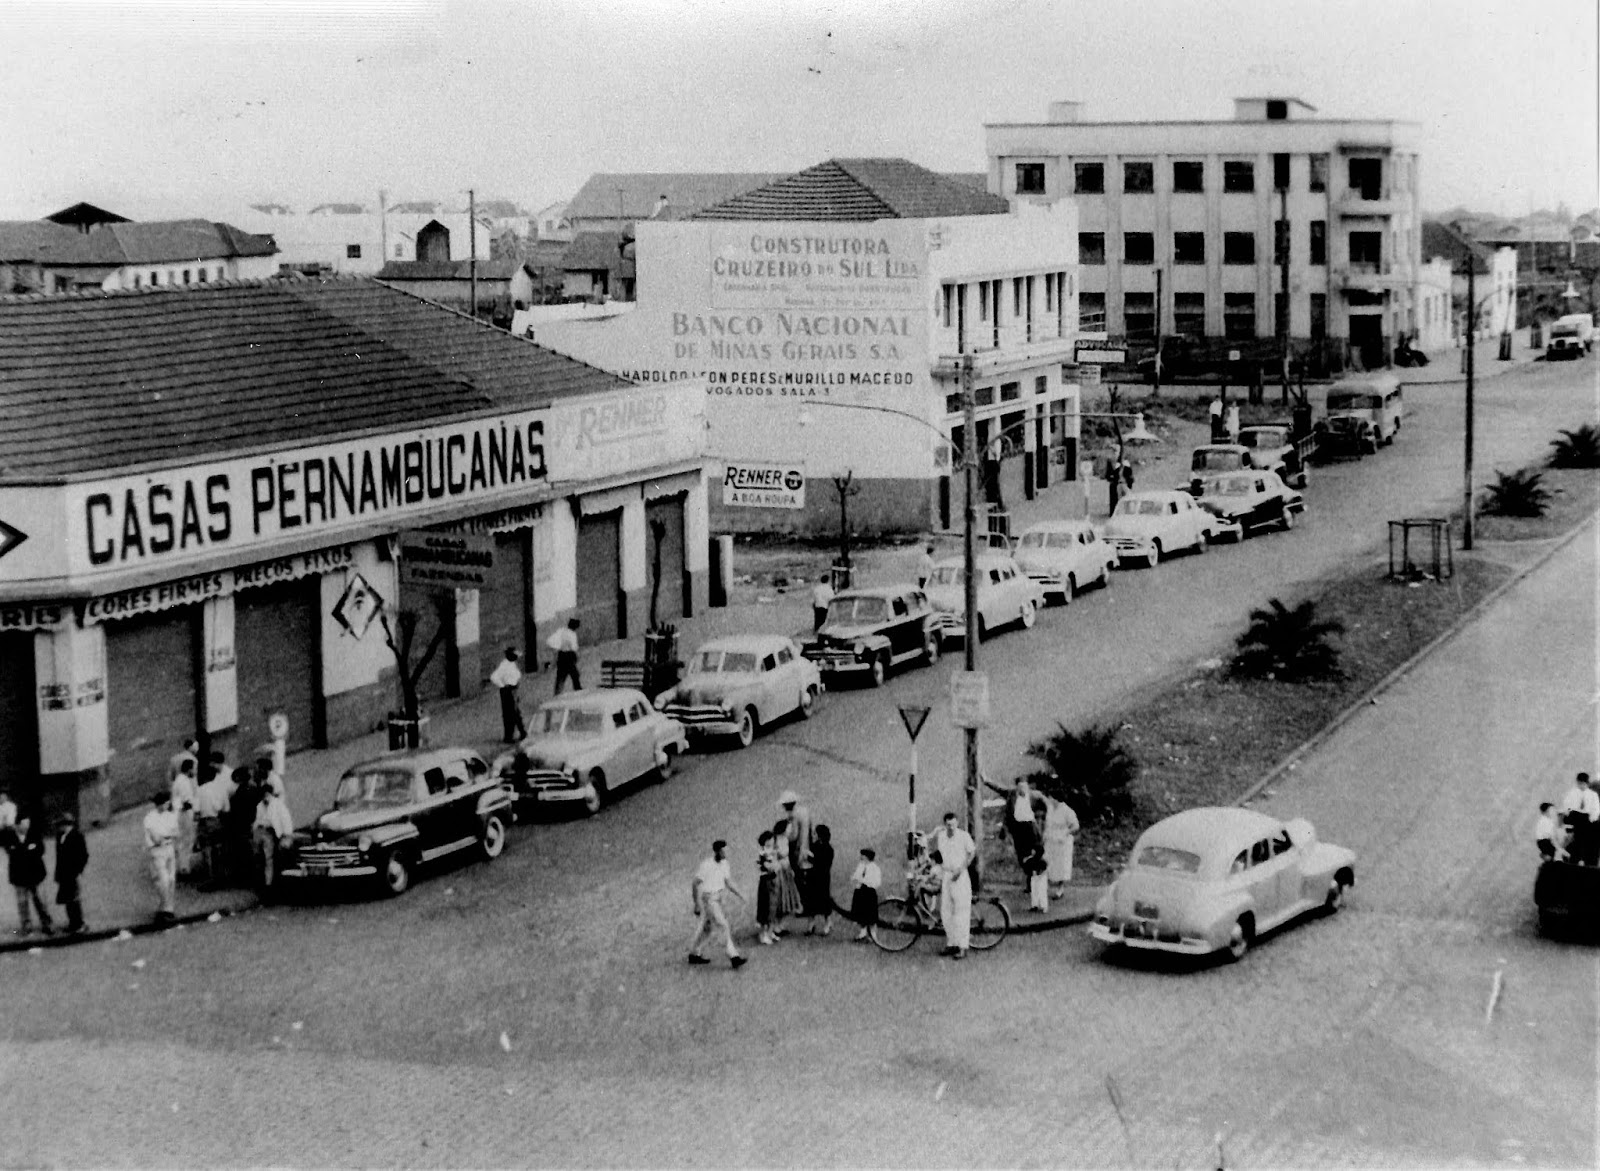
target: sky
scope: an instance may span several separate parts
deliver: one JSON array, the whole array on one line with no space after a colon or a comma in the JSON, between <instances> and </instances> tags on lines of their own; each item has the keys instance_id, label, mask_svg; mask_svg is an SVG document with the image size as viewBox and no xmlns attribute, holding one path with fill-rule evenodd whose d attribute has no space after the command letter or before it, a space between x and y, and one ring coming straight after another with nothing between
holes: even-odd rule
<instances>
[{"instance_id":1,"label":"sky","mask_svg":"<svg viewBox=\"0 0 1600 1171\"><path fill-rule=\"evenodd\" d=\"M1458 205L1512 216L1564 202L1575 213L1597 204L1596 0L576 0L0 0L0 218L36 218L83 199L139 219L186 215L223 219L228 209L270 199L301 207L334 200L419 199L512 198L531 211L572 194L598 171L794 171L834 157L899 156L940 171L985 171L984 123L1043 120L1050 100L1083 100L1085 120L1229 119L1235 95L1300 96L1326 117L1401 119L1421 123L1423 208L1437 212Z\"/></svg>"}]
</instances>

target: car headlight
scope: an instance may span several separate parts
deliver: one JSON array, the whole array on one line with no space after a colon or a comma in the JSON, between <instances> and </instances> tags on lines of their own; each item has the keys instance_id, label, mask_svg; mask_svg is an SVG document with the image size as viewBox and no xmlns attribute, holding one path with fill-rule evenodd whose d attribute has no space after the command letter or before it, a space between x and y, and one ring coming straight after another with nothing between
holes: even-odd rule
<instances>
[{"instance_id":1,"label":"car headlight","mask_svg":"<svg viewBox=\"0 0 1600 1171\"><path fill-rule=\"evenodd\" d=\"M581 783L580 772L575 766L569 772L572 788L580 787Z\"/></svg>"},{"instance_id":2,"label":"car headlight","mask_svg":"<svg viewBox=\"0 0 1600 1171\"><path fill-rule=\"evenodd\" d=\"M858 657L864 657L868 652L868 646L863 642L858 641L854 646L854 654Z\"/></svg>"},{"instance_id":3,"label":"car headlight","mask_svg":"<svg viewBox=\"0 0 1600 1171\"><path fill-rule=\"evenodd\" d=\"M368 835L362 834L357 841L357 847L359 852L364 855L371 851L373 844L372 838Z\"/></svg>"}]
</instances>

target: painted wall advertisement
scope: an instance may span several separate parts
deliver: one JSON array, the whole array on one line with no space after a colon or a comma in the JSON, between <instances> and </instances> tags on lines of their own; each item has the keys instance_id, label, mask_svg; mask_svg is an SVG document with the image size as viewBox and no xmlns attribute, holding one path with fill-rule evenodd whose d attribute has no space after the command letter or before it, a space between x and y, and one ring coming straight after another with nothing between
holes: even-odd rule
<instances>
[{"instance_id":1,"label":"painted wall advertisement","mask_svg":"<svg viewBox=\"0 0 1600 1171\"><path fill-rule=\"evenodd\" d=\"M803 466L795 463L777 464L741 461L725 463L722 480L724 504L730 506L797 509L805 508L805 472Z\"/></svg>"}]
</instances>

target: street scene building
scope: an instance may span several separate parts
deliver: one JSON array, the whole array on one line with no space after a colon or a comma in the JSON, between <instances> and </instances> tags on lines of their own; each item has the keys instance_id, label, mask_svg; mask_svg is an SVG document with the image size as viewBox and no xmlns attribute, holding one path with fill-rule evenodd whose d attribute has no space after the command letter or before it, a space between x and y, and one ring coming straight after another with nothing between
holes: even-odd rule
<instances>
[{"instance_id":1,"label":"street scene building","mask_svg":"<svg viewBox=\"0 0 1600 1171\"><path fill-rule=\"evenodd\" d=\"M1412 121L1321 118L1315 108L1294 97L1236 98L1233 121L1101 122L1086 120L1083 102L1053 101L1046 122L986 125L990 190L1021 201L1075 203L1080 215L1081 314L1088 325L1148 345L1164 334L1242 342L1280 336L1280 316L1287 304L1287 331L1295 350L1320 370L1355 362L1367 368L1384 366L1395 341L1418 330L1416 291L1420 261L1420 127ZM1286 245L1288 270L1286 304L1282 265Z\"/></svg>"},{"instance_id":2,"label":"street scene building","mask_svg":"<svg viewBox=\"0 0 1600 1171\"><path fill-rule=\"evenodd\" d=\"M835 159L696 212L689 220L637 223L638 308L612 318L547 322L536 334L543 344L651 385L701 379L707 384L710 452L725 470L753 464L793 466L806 480L802 507L748 509L712 491L712 524L719 530L837 531L839 506L835 480L851 479L850 522L861 531L914 531L951 526L951 468L968 446L961 419L960 355L970 353L978 416L973 448L988 460L988 500L1027 499L1047 484L1075 476L1079 392L1072 358L1077 319L1076 219L1072 205L1012 210L1007 201L899 159Z\"/></svg>"},{"instance_id":3,"label":"street scene building","mask_svg":"<svg viewBox=\"0 0 1600 1171\"><path fill-rule=\"evenodd\" d=\"M270 715L286 714L290 749L326 745L372 730L395 705L395 657L383 634L402 612L416 615L419 649L443 628L442 646L419 683L426 699L475 694L505 647L532 648L574 616L590 639L642 633L648 619L647 567L661 557L657 620L669 621L706 605L702 395L696 384L637 386L374 282L343 280L160 289L112 296L11 299L0 305L0 396L8 415L0 458L0 782L25 799L69 808L80 793L93 817L147 798L185 737L203 732L216 746L245 753L267 738ZM478 558L464 585L404 570L402 533L422 529ZM659 550L646 548L652 522L660 522Z\"/></svg>"}]
</instances>

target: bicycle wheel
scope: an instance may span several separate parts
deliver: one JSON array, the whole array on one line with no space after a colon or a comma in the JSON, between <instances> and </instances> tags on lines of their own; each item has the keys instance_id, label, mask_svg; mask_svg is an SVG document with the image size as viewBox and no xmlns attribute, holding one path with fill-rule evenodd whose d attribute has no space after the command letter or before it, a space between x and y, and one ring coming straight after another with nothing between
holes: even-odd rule
<instances>
[{"instance_id":1,"label":"bicycle wheel","mask_svg":"<svg viewBox=\"0 0 1600 1171\"><path fill-rule=\"evenodd\" d=\"M972 907L970 948L974 950L989 950L998 945L1005 937L1009 930L1011 922L1009 911L998 898L976 899Z\"/></svg>"},{"instance_id":2,"label":"bicycle wheel","mask_svg":"<svg viewBox=\"0 0 1600 1171\"><path fill-rule=\"evenodd\" d=\"M903 898L893 897L881 900L878 907L878 922L869 929L869 937L880 949L890 952L901 952L911 947L924 931L924 925L914 909Z\"/></svg>"}]
</instances>

